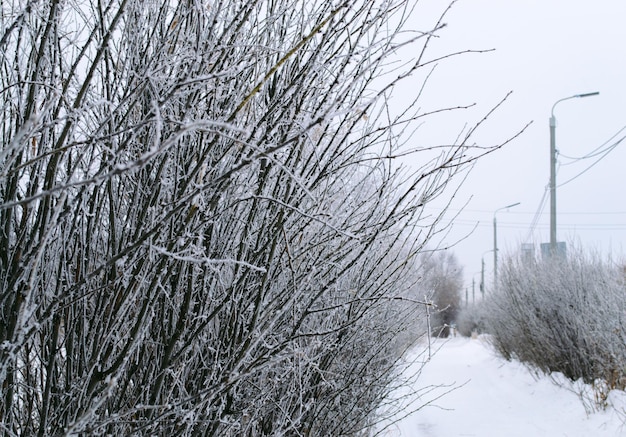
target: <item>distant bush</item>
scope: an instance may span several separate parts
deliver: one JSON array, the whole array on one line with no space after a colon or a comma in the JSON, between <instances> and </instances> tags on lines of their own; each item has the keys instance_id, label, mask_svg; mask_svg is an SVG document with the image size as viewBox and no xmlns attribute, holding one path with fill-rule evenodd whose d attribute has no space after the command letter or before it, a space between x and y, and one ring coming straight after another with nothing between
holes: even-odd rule
<instances>
[{"instance_id":1,"label":"distant bush","mask_svg":"<svg viewBox=\"0 0 626 437\"><path fill-rule=\"evenodd\" d=\"M477 304L473 304L462 309L457 316L457 329L459 334L466 337L471 337L474 333L479 334L486 332L486 318L487 316L485 311L484 302Z\"/></svg>"},{"instance_id":2,"label":"distant bush","mask_svg":"<svg viewBox=\"0 0 626 437\"><path fill-rule=\"evenodd\" d=\"M424 253L421 259L421 267L423 270L423 286L430 290L436 311L433 314L433 318L431 324L432 334L439 337L448 337L451 332L451 328L455 323L461 308L461 294L463 270L459 265L456 257L452 252L446 251L440 251L432 253Z\"/></svg>"},{"instance_id":3,"label":"distant bush","mask_svg":"<svg viewBox=\"0 0 626 437\"><path fill-rule=\"evenodd\" d=\"M489 299L487 313L487 326L492 335L495 347L507 358L513 357L537 367L544 372L560 372L572 380L582 379L586 382L598 384L601 380L604 387L623 389L626 385L626 335L624 321L626 314L626 293L623 267L577 250L565 259L556 259L545 261L511 258L503 263L496 292Z\"/></svg>"}]
</instances>

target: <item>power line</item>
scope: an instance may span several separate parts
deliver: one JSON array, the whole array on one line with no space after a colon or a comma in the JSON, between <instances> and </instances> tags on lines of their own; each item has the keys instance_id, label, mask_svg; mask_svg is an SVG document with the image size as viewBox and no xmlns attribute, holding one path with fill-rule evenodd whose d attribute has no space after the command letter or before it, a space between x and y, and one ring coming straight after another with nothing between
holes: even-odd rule
<instances>
[{"instance_id":1,"label":"power line","mask_svg":"<svg viewBox=\"0 0 626 437\"><path fill-rule=\"evenodd\" d=\"M603 159L612 151L616 148L616 146L626 139L626 136L624 136L614 143L595 161L582 171L573 177L562 183L556 187L561 187L573 181L588 171L597 164Z\"/></svg>"},{"instance_id":2,"label":"power line","mask_svg":"<svg viewBox=\"0 0 626 437\"><path fill-rule=\"evenodd\" d=\"M570 165L583 160L599 156L600 157L583 170L576 175L557 186L558 188L568 184L584 174L592 168L607 156L611 152L623 141L626 139L626 135L611 143L610 142L616 138L620 133L626 130L626 125L620 129L606 141L602 144L587 154L581 157L571 157L559 153L560 156L573 160L572 162L559 165Z\"/></svg>"},{"instance_id":3,"label":"power line","mask_svg":"<svg viewBox=\"0 0 626 437\"><path fill-rule=\"evenodd\" d=\"M528 235L525 241L532 240L532 235L536 227L545 207L546 201L549 190L549 186L546 184L542 198L540 202L537 210L529 228Z\"/></svg>"},{"instance_id":4,"label":"power line","mask_svg":"<svg viewBox=\"0 0 626 437\"><path fill-rule=\"evenodd\" d=\"M591 230L604 231L615 231L626 230L626 223L567 223L565 224L560 224L559 228L563 230L576 230L587 231ZM485 228L492 228L492 223L476 221L468 220L459 220L461 219L453 221L454 225L463 226ZM507 229L528 229L528 224L524 222L502 222L498 221L498 229L502 228ZM538 223L534 225L533 231L539 229L549 229L549 223Z\"/></svg>"},{"instance_id":5,"label":"power line","mask_svg":"<svg viewBox=\"0 0 626 437\"><path fill-rule=\"evenodd\" d=\"M573 162L564 164L562 165L570 165L578 161L588 159L602 154L606 150L600 150L616 137L623 131L626 130L626 126L624 126L615 133L612 137L607 140L602 144L595 149L588 153L588 154L581 157L571 157L563 154L559 152L559 156L569 159L573 160ZM616 146L614 142L606 149L611 149ZM618 143L623 140L623 138L618 141Z\"/></svg>"},{"instance_id":6,"label":"power line","mask_svg":"<svg viewBox=\"0 0 626 437\"><path fill-rule=\"evenodd\" d=\"M626 215L626 210L624 211L579 211L559 212L559 215ZM452 212L475 213L479 213L486 214L491 217L493 214L493 210L470 209L464 208L445 208L447 210ZM531 215L535 216L536 212L526 211L511 211L506 211L506 215ZM438 208L428 207L425 209L441 212L444 208Z\"/></svg>"}]
</instances>

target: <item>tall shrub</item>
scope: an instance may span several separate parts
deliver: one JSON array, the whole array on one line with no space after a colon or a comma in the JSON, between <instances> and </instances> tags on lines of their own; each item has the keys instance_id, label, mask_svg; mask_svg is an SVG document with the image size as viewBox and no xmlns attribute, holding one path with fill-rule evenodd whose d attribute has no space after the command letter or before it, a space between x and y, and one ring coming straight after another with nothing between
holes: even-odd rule
<instances>
[{"instance_id":1,"label":"tall shrub","mask_svg":"<svg viewBox=\"0 0 626 437\"><path fill-rule=\"evenodd\" d=\"M0 429L8 435L355 435L366 429L393 373L393 364L412 340L405 333L420 334L420 305L401 301L416 283L415 257L432 236L438 220L423 212L459 171L493 148L474 148L469 136L451 146L426 149L423 168L409 176L393 164L402 140L399 128L424 115L412 99L398 117L392 116L386 99L397 83L431 63L424 51L442 23L408 37L403 31L414 5L407 1L191 0L29 1L0 2ZM390 76L386 63L398 47L414 43L416 58Z\"/></svg>"},{"instance_id":2,"label":"tall shrub","mask_svg":"<svg viewBox=\"0 0 626 437\"><path fill-rule=\"evenodd\" d=\"M506 357L514 356L537 367L546 372L559 371L574 381L580 378L589 383L599 379L610 381L613 385L623 387L626 375L626 334L625 330L626 296L623 267L594 255L588 254L579 249L574 249L563 259L524 261L513 256L504 263L495 294L490 297L488 322L496 347Z\"/></svg>"}]
</instances>

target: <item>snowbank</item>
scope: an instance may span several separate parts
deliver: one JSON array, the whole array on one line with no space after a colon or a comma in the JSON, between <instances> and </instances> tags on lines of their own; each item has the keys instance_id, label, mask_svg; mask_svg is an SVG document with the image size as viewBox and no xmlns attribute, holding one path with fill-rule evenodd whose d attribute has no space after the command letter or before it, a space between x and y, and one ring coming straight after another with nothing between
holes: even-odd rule
<instances>
[{"instance_id":1,"label":"snowbank","mask_svg":"<svg viewBox=\"0 0 626 437\"><path fill-rule=\"evenodd\" d=\"M508 362L498 356L489 345L486 336L476 339L458 338L435 343L439 350L423 368L416 384L421 389L404 401L408 406L412 400L414 407L426 405L404 418L397 416L397 423L389 423L378 435L388 437L452 437L456 436L499 437L562 437L611 437L626 435L626 395L622 392L612 392L609 397L610 407L606 410L588 414L580 395L581 390L589 389L580 383L572 383L559 376L535 375L519 362ZM404 372L410 375L420 371L423 361L420 357ZM407 390L394 396L407 395Z\"/></svg>"}]
</instances>

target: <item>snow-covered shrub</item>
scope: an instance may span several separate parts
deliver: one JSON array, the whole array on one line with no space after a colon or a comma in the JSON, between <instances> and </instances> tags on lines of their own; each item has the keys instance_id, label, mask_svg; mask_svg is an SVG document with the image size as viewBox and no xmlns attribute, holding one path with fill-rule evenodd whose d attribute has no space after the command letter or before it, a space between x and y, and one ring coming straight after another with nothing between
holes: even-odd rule
<instances>
[{"instance_id":1,"label":"snow-covered shrub","mask_svg":"<svg viewBox=\"0 0 626 437\"><path fill-rule=\"evenodd\" d=\"M6 435L357 435L367 428L394 372L394 365L410 343L424 333L423 306L408 298L416 287L418 254L437 231L439 218L424 211L454 177L481 155L501 147L472 147L473 139L463 136L456 145L412 150L425 164L409 176L394 163L412 120L426 116L415 101L408 102L406 111L390 110L387 99L394 86L432 62L425 56L427 44L443 25L417 32L402 31L415 4L407 1L201 1L197 0L42 2L17 0L0 4L0 429ZM400 66L392 58L397 48L414 43L419 58Z\"/></svg>"},{"instance_id":2,"label":"snow-covered shrub","mask_svg":"<svg viewBox=\"0 0 626 437\"><path fill-rule=\"evenodd\" d=\"M426 253L421 257L422 287L428 290L433 302L433 308L431 324L433 335L441 337L448 337L451 332L452 326L456 324L461 307L461 294L463 271L452 251L438 251L431 253Z\"/></svg>"},{"instance_id":3,"label":"snow-covered shrub","mask_svg":"<svg viewBox=\"0 0 626 437\"><path fill-rule=\"evenodd\" d=\"M611 384L612 388L623 388L626 375L626 292L623 267L611 262L602 260L599 256L587 254L580 250L570 250L566 259L559 258L544 260L521 260L512 256L503 264L497 289L489 299L488 324L496 348L506 357L513 356L546 372L559 371L572 380L582 379L590 384L599 379Z\"/></svg>"},{"instance_id":4,"label":"snow-covered shrub","mask_svg":"<svg viewBox=\"0 0 626 437\"><path fill-rule=\"evenodd\" d=\"M484 302L480 302L463 308L458 313L456 325L459 333L464 336L469 337L475 334L481 334L486 332L486 320L487 316L485 308Z\"/></svg>"}]
</instances>

